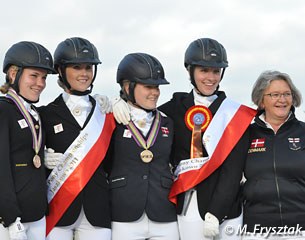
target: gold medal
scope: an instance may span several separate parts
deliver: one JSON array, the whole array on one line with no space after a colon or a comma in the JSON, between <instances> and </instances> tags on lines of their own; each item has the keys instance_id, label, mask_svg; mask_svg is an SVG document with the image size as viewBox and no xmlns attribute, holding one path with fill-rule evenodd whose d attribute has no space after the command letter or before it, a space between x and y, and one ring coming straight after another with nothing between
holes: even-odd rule
<instances>
[{"instance_id":1,"label":"gold medal","mask_svg":"<svg viewBox=\"0 0 305 240\"><path fill-rule=\"evenodd\" d=\"M142 160L144 163L148 163L152 161L153 157L153 154L150 150L147 149L143 150L140 154L140 156Z\"/></svg>"},{"instance_id":2,"label":"gold medal","mask_svg":"<svg viewBox=\"0 0 305 240\"><path fill-rule=\"evenodd\" d=\"M149 150L148 149L152 146L153 146L158 135L158 133L160 128L161 120L160 122L161 116L160 111L156 111L156 115L151 127L151 128L150 132L146 141L143 137L143 136L135 125L133 121L130 121L127 127L131 134L134 139L137 143L140 148L145 149L140 153L140 157L141 159L144 163L148 163L152 161L153 157L153 153Z\"/></svg>"},{"instance_id":3,"label":"gold medal","mask_svg":"<svg viewBox=\"0 0 305 240\"><path fill-rule=\"evenodd\" d=\"M33 163L36 168L40 168L41 164L41 161L39 155L35 155L33 158Z\"/></svg>"}]
</instances>

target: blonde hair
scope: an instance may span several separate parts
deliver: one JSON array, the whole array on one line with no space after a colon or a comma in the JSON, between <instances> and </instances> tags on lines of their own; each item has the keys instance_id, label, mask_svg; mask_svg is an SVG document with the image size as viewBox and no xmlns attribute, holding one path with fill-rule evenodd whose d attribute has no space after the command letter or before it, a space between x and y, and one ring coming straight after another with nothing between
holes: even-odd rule
<instances>
[{"instance_id":1,"label":"blonde hair","mask_svg":"<svg viewBox=\"0 0 305 240\"><path fill-rule=\"evenodd\" d=\"M10 76L10 73L13 72L18 72L19 69L18 66L14 65L11 65L8 70L5 77L6 81L3 85L0 86L0 90L2 94L6 94L11 85L13 80Z\"/></svg>"}]
</instances>

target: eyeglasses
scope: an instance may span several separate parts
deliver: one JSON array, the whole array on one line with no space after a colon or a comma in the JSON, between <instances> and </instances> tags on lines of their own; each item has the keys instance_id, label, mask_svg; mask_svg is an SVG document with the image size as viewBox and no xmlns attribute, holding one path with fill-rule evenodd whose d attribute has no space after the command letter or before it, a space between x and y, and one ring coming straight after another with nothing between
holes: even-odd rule
<instances>
[{"instance_id":1,"label":"eyeglasses","mask_svg":"<svg viewBox=\"0 0 305 240\"><path fill-rule=\"evenodd\" d=\"M271 99L276 100L280 99L282 96L286 99L291 98L293 94L291 92L287 92L285 93L274 93L264 94L264 96L269 96Z\"/></svg>"}]
</instances>

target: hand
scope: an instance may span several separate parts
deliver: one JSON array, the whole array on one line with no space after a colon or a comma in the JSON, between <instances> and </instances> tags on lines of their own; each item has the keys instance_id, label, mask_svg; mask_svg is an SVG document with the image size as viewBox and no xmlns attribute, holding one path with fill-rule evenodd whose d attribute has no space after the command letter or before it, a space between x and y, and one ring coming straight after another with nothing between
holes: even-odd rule
<instances>
[{"instance_id":1,"label":"hand","mask_svg":"<svg viewBox=\"0 0 305 240\"><path fill-rule=\"evenodd\" d=\"M203 227L203 233L205 237L214 237L219 234L219 220L212 214L208 212L205 215L205 219Z\"/></svg>"},{"instance_id":2,"label":"hand","mask_svg":"<svg viewBox=\"0 0 305 240\"><path fill-rule=\"evenodd\" d=\"M46 168L50 169L54 169L58 163L59 163L61 158L64 155L61 153L57 153L51 148L47 148L44 153L45 159L44 164Z\"/></svg>"},{"instance_id":3,"label":"hand","mask_svg":"<svg viewBox=\"0 0 305 240\"><path fill-rule=\"evenodd\" d=\"M26 233L26 231L22 223L20 222L21 218L19 217L17 217L15 222L13 223L8 227L9 235L10 240L26 240L28 239Z\"/></svg>"},{"instance_id":4,"label":"hand","mask_svg":"<svg viewBox=\"0 0 305 240\"><path fill-rule=\"evenodd\" d=\"M96 94L95 93L94 98L99 105L100 107L100 111L103 113L108 113L112 112L112 106L110 101L107 96L103 95Z\"/></svg>"},{"instance_id":5,"label":"hand","mask_svg":"<svg viewBox=\"0 0 305 240\"><path fill-rule=\"evenodd\" d=\"M122 123L124 125L128 125L128 124L130 120L130 111L128 105L122 98L118 97L112 99L111 103L112 103L113 114L115 118L118 123Z\"/></svg>"}]
</instances>

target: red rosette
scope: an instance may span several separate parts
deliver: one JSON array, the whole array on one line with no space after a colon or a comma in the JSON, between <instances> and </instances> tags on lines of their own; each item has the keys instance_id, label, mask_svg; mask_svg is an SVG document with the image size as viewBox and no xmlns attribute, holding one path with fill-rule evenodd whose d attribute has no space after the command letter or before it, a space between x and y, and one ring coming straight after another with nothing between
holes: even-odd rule
<instances>
[{"instance_id":1,"label":"red rosette","mask_svg":"<svg viewBox=\"0 0 305 240\"><path fill-rule=\"evenodd\" d=\"M184 121L185 119L185 123L189 130L193 130L195 125L201 125L201 132L203 132L208 126L211 121L212 117L212 113L211 112L208 108L204 106L197 105L189 108L185 114Z\"/></svg>"}]
</instances>

